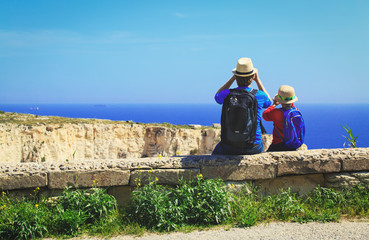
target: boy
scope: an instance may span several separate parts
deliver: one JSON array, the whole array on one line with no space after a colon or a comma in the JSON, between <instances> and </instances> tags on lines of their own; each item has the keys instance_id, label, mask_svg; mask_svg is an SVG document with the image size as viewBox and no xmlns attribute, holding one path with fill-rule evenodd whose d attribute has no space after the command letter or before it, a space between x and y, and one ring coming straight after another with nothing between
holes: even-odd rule
<instances>
[{"instance_id":1,"label":"boy","mask_svg":"<svg viewBox=\"0 0 369 240\"><path fill-rule=\"evenodd\" d=\"M279 88L278 94L273 98L273 105L268 108L263 112L262 116L265 121L273 121L274 125L273 132L273 138L272 143L266 152L279 151L293 151L297 149L288 147L287 147L284 141L283 128L283 120L284 112L295 107L294 104L298 99L296 95L295 96L295 91L293 87L286 85L284 85ZM283 109L277 108L275 107L281 104Z\"/></svg>"}]
</instances>

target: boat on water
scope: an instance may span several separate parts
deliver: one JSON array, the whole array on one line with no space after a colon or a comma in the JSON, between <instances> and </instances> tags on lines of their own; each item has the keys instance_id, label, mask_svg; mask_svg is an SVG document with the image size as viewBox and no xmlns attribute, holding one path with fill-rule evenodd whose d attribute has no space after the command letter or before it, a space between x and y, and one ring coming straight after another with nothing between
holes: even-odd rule
<instances>
[{"instance_id":1,"label":"boat on water","mask_svg":"<svg viewBox=\"0 0 369 240\"><path fill-rule=\"evenodd\" d=\"M107 107L107 104L95 104L94 107Z\"/></svg>"}]
</instances>

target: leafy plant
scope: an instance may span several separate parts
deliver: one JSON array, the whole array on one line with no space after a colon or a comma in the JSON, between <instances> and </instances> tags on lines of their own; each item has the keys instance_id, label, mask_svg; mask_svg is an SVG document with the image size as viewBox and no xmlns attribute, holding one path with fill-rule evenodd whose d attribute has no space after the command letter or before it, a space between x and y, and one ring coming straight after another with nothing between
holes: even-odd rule
<instances>
[{"instance_id":1,"label":"leafy plant","mask_svg":"<svg viewBox=\"0 0 369 240\"><path fill-rule=\"evenodd\" d=\"M69 210L77 211L78 215L85 216L85 222L89 223L109 215L117 211L117 207L115 198L113 196L105 194L103 189L97 188L92 188L88 190L76 190L72 191L68 188L58 197L57 204L57 208L59 213L63 213Z\"/></svg>"},{"instance_id":2,"label":"leafy plant","mask_svg":"<svg viewBox=\"0 0 369 240\"><path fill-rule=\"evenodd\" d=\"M349 143L349 146L352 148L357 148L356 141L357 143L358 134L355 138L352 131L350 127L347 127L347 128L342 125L340 125L344 128L348 135L348 138L347 136L343 136L345 139L346 137L346 142L343 144Z\"/></svg>"},{"instance_id":3,"label":"leafy plant","mask_svg":"<svg viewBox=\"0 0 369 240\"><path fill-rule=\"evenodd\" d=\"M131 205L117 211L116 200L111 196L107 195L103 189L94 188L86 190L73 190L69 188L63 191L58 197L46 198L39 194L40 189L36 188L32 197L16 200L10 199L5 191L0 194L0 239L27 239L47 237L65 238L78 235L83 232L94 235L103 235L129 234L142 235L146 230L165 231L177 230L182 231L191 231L195 229L202 229L211 225L227 223L238 226L247 227L263 222L276 220L302 222L318 221L322 222L337 221L343 216L348 217L369 217L369 185L358 185L340 190L322 187L318 187L306 195L300 196L289 189L283 190L274 195L266 195L257 187L246 184L236 189L232 184L233 189L230 193L222 180L205 179L199 174L193 181L180 180L178 187L166 187L159 185L157 178L146 185L137 184L137 188L133 193Z\"/></svg>"},{"instance_id":4,"label":"leafy plant","mask_svg":"<svg viewBox=\"0 0 369 240\"><path fill-rule=\"evenodd\" d=\"M53 226L56 233L64 235L64 234L69 235L75 236L78 232L85 222L87 218L87 216L83 211L73 210L69 210L71 209L64 210L61 206L57 206L57 214L55 217Z\"/></svg>"},{"instance_id":5,"label":"leafy plant","mask_svg":"<svg viewBox=\"0 0 369 240\"><path fill-rule=\"evenodd\" d=\"M188 182L181 180L179 185L175 188L167 188L157 184L157 181L151 181L150 183L138 188L133 192L130 215L134 220L150 229L156 229L162 231L167 231L177 229L186 224L218 224L225 221L229 217L230 211L229 195L224 187L224 181L208 179L210 180L204 180L201 174L196 179Z\"/></svg>"},{"instance_id":6,"label":"leafy plant","mask_svg":"<svg viewBox=\"0 0 369 240\"><path fill-rule=\"evenodd\" d=\"M305 201L307 204L316 206L320 208L326 209L344 205L345 199L344 195L340 192L330 188L326 188L318 186L309 193Z\"/></svg>"},{"instance_id":7,"label":"leafy plant","mask_svg":"<svg viewBox=\"0 0 369 240\"><path fill-rule=\"evenodd\" d=\"M132 206L130 210L130 214L131 218L140 224L152 229L158 228L160 229L168 227L166 223L168 222L166 217L170 217L167 212L169 201L169 192L162 186L157 184L154 181L147 184L142 187L138 187L132 194Z\"/></svg>"},{"instance_id":8,"label":"leafy plant","mask_svg":"<svg viewBox=\"0 0 369 240\"><path fill-rule=\"evenodd\" d=\"M106 220L115 221L118 215L116 201L112 196L105 194L105 190L94 188L87 190L77 190L73 191L69 188L63 191L61 195L55 198L49 199L42 197L37 197L40 188L36 188L35 195L28 198L24 198L20 200L10 200L4 191L0 198L0 239L27 239L43 237L47 234L52 234L73 236L78 234L81 230L96 223L101 224Z\"/></svg>"},{"instance_id":9,"label":"leafy plant","mask_svg":"<svg viewBox=\"0 0 369 240\"><path fill-rule=\"evenodd\" d=\"M264 198L264 206L262 207L269 209L269 213L270 212L267 216L273 219L282 220L290 220L295 216L304 212L304 207L300 200L297 197L296 193L291 192L291 191L292 190L288 189L276 195L268 196Z\"/></svg>"},{"instance_id":10,"label":"leafy plant","mask_svg":"<svg viewBox=\"0 0 369 240\"><path fill-rule=\"evenodd\" d=\"M0 212L0 239L28 239L42 237L48 232L48 228L49 220L51 215L49 209L42 204L36 204L32 201L27 201L23 200L17 201L16 200L12 201L8 199L7 201L7 205L3 204L3 207Z\"/></svg>"},{"instance_id":11,"label":"leafy plant","mask_svg":"<svg viewBox=\"0 0 369 240\"><path fill-rule=\"evenodd\" d=\"M232 217L238 226L245 227L249 227L255 225L260 218L261 212L259 211L261 203L259 200L258 193L259 189L253 186L254 185L249 186L246 184L238 191L234 192L231 203Z\"/></svg>"}]
</instances>

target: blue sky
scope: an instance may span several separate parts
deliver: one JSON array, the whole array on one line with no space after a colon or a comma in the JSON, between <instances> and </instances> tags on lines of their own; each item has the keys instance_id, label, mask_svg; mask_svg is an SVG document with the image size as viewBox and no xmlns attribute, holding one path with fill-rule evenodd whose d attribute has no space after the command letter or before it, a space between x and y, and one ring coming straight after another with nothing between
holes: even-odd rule
<instances>
[{"instance_id":1,"label":"blue sky","mask_svg":"<svg viewBox=\"0 0 369 240\"><path fill-rule=\"evenodd\" d=\"M144 1L106 1L86 0L64 1L16 0L12 1L0 0L0 103L199 103L212 103L215 92L231 77L231 72L240 57L250 57L258 69L264 85L271 96L276 93L280 85L288 84L294 86L300 101L306 103L328 102L333 103L351 102L369 103L369 0L269 1Z\"/></svg>"}]
</instances>

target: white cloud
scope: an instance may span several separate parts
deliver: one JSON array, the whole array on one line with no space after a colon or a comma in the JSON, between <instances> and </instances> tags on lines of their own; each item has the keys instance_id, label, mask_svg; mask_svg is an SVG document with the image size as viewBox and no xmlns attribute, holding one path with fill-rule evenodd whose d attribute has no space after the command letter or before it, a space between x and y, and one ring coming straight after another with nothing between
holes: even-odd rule
<instances>
[{"instance_id":1,"label":"white cloud","mask_svg":"<svg viewBox=\"0 0 369 240\"><path fill-rule=\"evenodd\" d=\"M184 14L179 12L177 12L173 13L174 16L178 18L184 18L188 17Z\"/></svg>"},{"instance_id":2,"label":"white cloud","mask_svg":"<svg viewBox=\"0 0 369 240\"><path fill-rule=\"evenodd\" d=\"M94 34L85 34L77 32L68 31L60 30L47 30L25 31L4 31L0 30L0 47L29 47L46 45L51 46L49 45L73 44L77 45L82 44L117 44L126 41L131 37L130 33L122 31L117 31L104 33Z\"/></svg>"}]
</instances>

